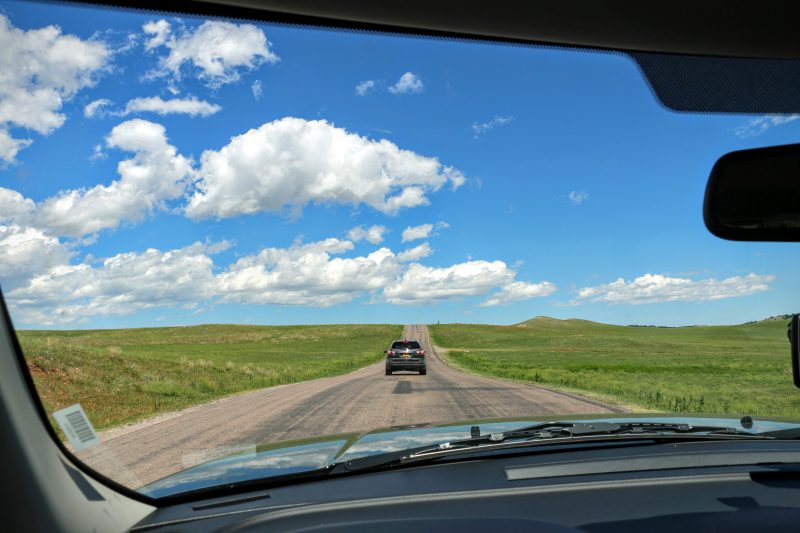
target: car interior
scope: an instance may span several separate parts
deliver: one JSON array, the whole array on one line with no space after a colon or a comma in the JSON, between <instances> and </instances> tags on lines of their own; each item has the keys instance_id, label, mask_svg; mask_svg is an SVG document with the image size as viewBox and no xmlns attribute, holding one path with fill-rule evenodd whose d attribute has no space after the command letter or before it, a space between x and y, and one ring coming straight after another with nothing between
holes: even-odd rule
<instances>
[{"instance_id":1,"label":"car interior","mask_svg":"<svg viewBox=\"0 0 800 533\"><path fill-rule=\"evenodd\" d=\"M493 433L484 441L497 447L479 455L467 446L457 454L421 447L419 460L407 454L388 464L353 459L321 474L259 479L156 498L134 491L86 465L62 441L50 423L26 364L5 299L0 301L0 452L2 456L2 527L6 531L515 531L707 531L796 530L800 517L800 444L799 435L781 434L780 438L752 438L721 433L700 440L684 435L633 441L624 434L569 444L558 439L539 445L500 446L510 436ZM269 0L162 1L158 2L87 2L99 9L130 9L156 13L187 14L391 35L412 35L430 38L611 51L634 60L659 104L673 113L800 114L800 47L790 2L655 2L606 1L524 2L505 0L487 3L470 2ZM800 148L799 144L738 151L724 155L709 171L704 198L696 198L696 215L717 238L742 242L800 242ZM784 360L792 362L794 383L800 388L800 328L795 314L789 327Z\"/></svg>"}]
</instances>

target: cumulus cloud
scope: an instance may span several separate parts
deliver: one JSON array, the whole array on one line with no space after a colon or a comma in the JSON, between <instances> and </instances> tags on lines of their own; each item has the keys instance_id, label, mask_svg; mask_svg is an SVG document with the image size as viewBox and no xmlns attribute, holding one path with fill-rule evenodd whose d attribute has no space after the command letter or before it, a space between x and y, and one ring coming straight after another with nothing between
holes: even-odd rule
<instances>
[{"instance_id":1,"label":"cumulus cloud","mask_svg":"<svg viewBox=\"0 0 800 533\"><path fill-rule=\"evenodd\" d=\"M423 304L446 300L486 294L494 288L507 285L512 282L515 274L503 261L484 261L480 260L462 263L442 268L430 267L417 263L412 263L399 279L384 289L384 297L388 302L398 304Z\"/></svg>"},{"instance_id":2,"label":"cumulus cloud","mask_svg":"<svg viewBox=\"0 0 800 533\"><path fill-rule=\"evenodd\" d=\"M5 15L0 14L0 105L0 159L12 163L19 151L31 143L31 139L16 139L11 133L11 128L23 128L46 136L63 124L67 117L60 112L64 102L68 101L80 90L94 84L97 73L105 68L112 53L104 42L84 40L72 35L64 35L59 27L53 25L27 31L16 28Z\"/></svg>"},{"instance_id":3,"label":"cumulus cloud","mask_svg":"<svg viewBox=\"0 0 800 533\"><path fill-rule=\"evenodd\" d=\"M334 126L326 121L287 117L263 125L231 139L230 143L218 151L208 150L202 154L197 183L186 208L186 214L193 219L224 218L260 212L278 212L288 207L298 212L309 203L323 204L334 203L356 206L364 204L384 213L395 214L402 209L429 204L427 194L436 191L449 182L455 190L464 183L464 176L456 169L444 166L435 158L422 156L408 150L402 150L388 140L374 141Z\"/></svg>"},{"instance_id":4,"label":"cumulus cloud","mask_svg":"<svg viewBox=\"0 0 800 533\"><path fill-rule=\"evenodd\" d=\"M749 120L737 127L733 130L735 135L741 138L751 137L761 135L771 128L792 122L800 117L797 113L790 115L770 115L758 117Z\"/></svg>"},{"instance_id":5,"label":"cumulus cloud","mask_svg":"<svg viewBox=\"0 0 800 533\"><path fill-rule=\"evenodd\" d=\"M473 131L474 137L476 139L486 132L509 123L513 120L513 116L504 116L496 115L492 120L481 123L473 123L471 127Z\"/></svg>"},{"instance_id":6,"label":"cumulus cloud","mask_svg":"<svg viewBox=\"0 0 800 533\"><path fill-rule=\"evenodd\" d=\"M364 240L376 245L380 243L384 240L383 235L387 229L385 226L379 225L374 225L366 229L361 226L353 227L348 233L348 238L354 242L358 242Z\"/></svg>"},{"instance_id":7,"label":"cumulus cloud","mask_svg":"<svg viewBox=\"0 0 800 533\"><path fill-rule=\"evenodd\" d=\"M546 297L556 292L557 288L552 282L530 283L521 281L516 281L505 286L493 295L480 305L486 307L506 304L518 301L539 297Z\"/></svg>"},{"instance_id":8,"label":"cumulus cloud","mask_svg":"<svg viewBox=\"0 0 800 533\"><path fill-rule=\"evenodd\" d=\"M580 191L573 191L568 194L568 198L570 202L574 205L579 205L588 200L589 196L587 192L582 190Z\"/></svg>"},{"instance_id":9,"label":"cumulus cloud","mask_svg":"<svg viewBox=\"0 0 800 533\"><path fill-rule=\"evenodd\" d=\"M180 80L186 71L192 74L212 88L216 88L239 80L243 71L251 71L266 63L275 63L280 59L270 48L271 44L262 30L251 24L237 24L220 21L207 21L195 28L185 28L178 32L173 31L169 23L163 19L143 25L143 30L149 37L145 43L145 48L150 51L156 51L165 46L169 53L159 58L159 67L149 73L149 77L170 77L174 80Z\"/></svg>"},{"instance_id":10,"label":"cumulus cloud","mask_svg":"<svg viewBox=\"0 0 800 533\"><path fill-rule=\"evenodd\" d=\"M426 242L414 247L403 251L397 254L398 260L402 262L409 262L418 261L423 258L427 257L433 253L433 250L427 242Z\"/></svg>"},{"instance_id":11,"label":"cumulus cloud","mask_svg":"<svg viewBox=\"0 0 800 533\"><path fill-rule=\"evenodd\" d=\"M185 248L163 252L156 249L149 249L141 253L130 252L116 255L103 261L102 265L96 266L86 263L75 265L61 265L35 277L25 286L9 291L7 295L10 304L19 314L24 322L47 325L73 322L85 317L103 315L123 315L150 308L184 305L192 309L198 302L215 296L217 282L212 271L213 262L206 245L197 243Z\"/></svg>"},{"instance_id":12,"label":"cumulus cloud","mask_svg":"<svg viewBox=\"0 0 800 533\"><path fill-rule=\"evenodd\" d=\"M357 84L355 88L355 93L360 96L364 96L375 89L377 83L373 80L366 80Z\"/></svg>"},{"instance_id":13,"label":"cumulus cloud","mask_svg":"<svg viewBox=\"0 0 800 533\"><path fill-rule=\"evenodd\" d=\"M84 115L88 118L123 117L133 114L147 112L155 113L162 116L173 114L185 114L193 117L198 116L205 117L219 112L222 108L218 105L210 103L192 96L187 98L176 98L165 100L159 97L139 97L128 101L124 109L116 111L107 108L114 103L107 99L95 100L84 107Z\"/></svg>"},{"instance_id":14,"label":"cumulus cloud","mask_svg":"<svg viewBox=\"0 0 800 533\"><path fill-rule=\"evenodd\" d=\"M775 279L775 275L759 275L751 273L745 276L735 276L721 280L710 278L697 280L660 275L646 274L628 282L620 278L613 282L592 287L585 287L578 290L577 296L573 303L590 302L606 302L618 304L644 304L666 302L716 300L744 296L769 290L769 284Z\"/></svg>"},{"instance_id":15,"label":"cumulus cloud","mask_svg":"<svg viewBox=\"0 0 800 533\"><path fill-rule=\"evenodd\" d=\"M191 173L191 160L179 155L174 147L168 143L164 127L158 124L139 119L133 119L116 126L106 139L106 145L111 148L117 148L134 154L132 158L121 161L116 168L121 178L106 185L98 185L90 189L67 190L45 200L37 206L33 221L34 226L48 229L58 235L78 237L102 230L115 228L124 220L136 221L152 210L163 207L165 201L181 196L185 189L185 180Z\"/></svg>"},{"instance_id":16,"label":"cumulus cloud","mask_svg":"<svg viewBox=\"0 0 800 533\"><path fill-rule=\"evenodd\" d=\"M326 307L351 300L370 291L375 291L385 286L399 272L399 264L394 255L388 248L382 248L364 256L350 258L330 257L352 249L352 242L335 239L328 240L292 247L288 249L268 248L253 256L242 258L219 276L221 293L224 301L253 304L304 305Z\"/></svg>"},{"instance_id":17,"label":"cumulus cloud","mask_svg":"<svg viewBox=\"0 0 800 533\"><path fill-rule=\"evenodd\" d=\"M194 97L181 99L177 98L169 100L164 100L159 97L148 97L144 98L136 98L129 101L126 105L123 115L128 115L132 113L151 112L161 115L174 114L186 114L192 116L200 116L204 117L216 113L222 109L219 105L213 104L206 101L200 100Z\"/></svg>"},{"instance_id":18,"label":"cumulus cloud","mask_svg":"<svg viewBox=\"0 0 800 533\"><path fill-rule=\"evenodd\" d=\"M55 237L46 234L39 229L21 226L17 224L0 225L0 280L2 280L4 291L12 290L27 283L34 276L44 273L57 266L67 264L71 255L70 250Z\"/></svg>"},{"instance_id":19,"label":"cumulus cloud","mask_svg":"<svg viewBox=\"0 0 800 533\"><path fill-rule=\"evenodd\" d=\"M421 79L416 75L411 72L405 72L396 83L388 88L389 92L396 94L408 94L419 93L424 90L424 85Z\"/></svg>"},{"instance_id":20,"label":"cumulus cloud","mask_svg":"<svg viewBox=\"0 0 800 533\"><path fill-rule=\"evenodd\" d=\"M151 36L145 40L145 49L149 51L154 48L164 45L171 32L171 26L169 22L163 19L156 21L149 21L143 25L143 30L145 34Z\"/></svg>"},{"instance_id":21,"label":"cumulus cloud","mask_svg":"<svg viewBox=\"0 0 800 533\"><path fill-rule=\"evenodd\" d=\"M35 203L18 192L10 189L0 187L0 222L7 221L20 221L24 222L28 220L35 211Z\"/></svg>"},{"instance_id":22,"label":"cumulus cloud","mask_svg":"<svg viewBox=\"0 0 800 533\"><path fill-rule=\"evenodd\" d=\"M500 261L474 261L438 268L412 263L430 255L433 250L425 243L396 254L385 246L365 255L348 256L354 249L353 241L334 238L282 248L270 247L226 265L215 265L212 256L230 247L230 242L202 243L167 251L155 249L117 254L100 262L86 260L79 264L71 264L72 250L42 230L12 224L0 225L0 276L15 318L26 324L50 325L76 322L93 316L122 315L157 307L195 309L218 302L251 305L296 305L326 307L366 297L373 301L407 304L427 304L439 301L487 294L494 289L500 290L493 297L507 301L543 295L550 283L530 284L514 281L515 272ZM25 204L24 200L11 198L13 202Z\"/></svg>"},{"instance_id":23,"label":"cumulus cloud","mask_svg":"<svg viewBox=\"0 0 800 533\"><path fill-rule=\"evenodd\" d=\"M87 118L92 118L105 116L109 113L104 109L113 103L110 99L98 99L91 102L84 107L84 116Z\"/></svg>"},{"instance_id":24,"label":"cumulus cloud","mask_svg":"<svg viewBox=\"0 0 800 533\"><path fill-rule=\"evenodd\" d=\"M441 229L450 228L448 223L440 221L435 224L425 224L417 226L408 226L402 233L402 242L406 242L425 238L429 237L434 229Z\"/></svg>"}]
</instances>

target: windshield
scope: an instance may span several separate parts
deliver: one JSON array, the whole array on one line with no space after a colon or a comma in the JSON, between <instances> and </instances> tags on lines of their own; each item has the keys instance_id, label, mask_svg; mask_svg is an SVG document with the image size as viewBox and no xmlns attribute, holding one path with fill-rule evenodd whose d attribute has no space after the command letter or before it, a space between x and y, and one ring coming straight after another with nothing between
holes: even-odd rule
<instances>
[{"instance_id":1,"label":"windshield","mask_svg":"<svg viewBox=\"0 0 800 533\"><path fill-rule=\"evenodd\" d=\"M502 430L536 421L626 417L686 420L708 415L727 427L750 415L756 432L777 427L770 420L800 421L800 397L793 388L785 325L800 296L799 249L791 243L733 243L713 237L703 226L701 206L708 173L717 158L732 150L798 142L798 117L673 113L658 103L633 60L621 53L389 35L66 4L5 2L0 26L0 283L35 386L57 435L82 463L132 489L163 496L186 490L173 474L205 487L322 467L351 449L387 452L468 436L473 422ZM389 357L389 350L422 349L424 355Z\"/></svg>"},{"instance_id":2,"label":"windshield","mask_svg":"<svg viewBox=\"0 0 800 533\"><path fill-rule=\"evenodd\" d=\"M416 350L420 349L420 344L415 341L399 341L393 343L391 349L394 350Z\"/></svg>"}]
</instances>

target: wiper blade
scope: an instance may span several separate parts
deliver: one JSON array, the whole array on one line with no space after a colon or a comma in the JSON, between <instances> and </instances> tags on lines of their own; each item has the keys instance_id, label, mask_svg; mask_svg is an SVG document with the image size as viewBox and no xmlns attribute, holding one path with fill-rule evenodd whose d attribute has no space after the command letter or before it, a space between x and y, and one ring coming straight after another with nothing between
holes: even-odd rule
<instances>
[{"instance_id":1,"label":"wiper blade","mask_svg":"<svg viewBox=\"0 0 800 533\"><path fill-rule=\"evenodd\" d=\"M632 421L619 423L601 422L549 422L518 428L504 432L481 435L466 439L425 446L359 458L335 464L331 473L337 473L390 468L410 463L416 463L460 453L469 453L498 448L524 447L575 442L640 439L659 440L681 440L774 439L774 437L755 434L732 427L707 425L697 426L681 423L641 422Z\"/></svg>"},{"instance_id":2,"label":"wiper blade","mask_svg":"<svg viewBox=\"0 0 800 533\"><path fill-rule=\"evenodd\" d=\"M706 425L698 426L682 423L646 422L631 421L615 423L609 422L556 422L544 423L518 428L504 432L487 434L450 444L474 444L502 442L513 439L543 439L561 437L579 437L595 435L607 435L628 434L633 435L657 433L662 434L707 434L738 435L748 437L759 436L749 432L740 430L735 427Z\"/></svg>"}]
</instances>

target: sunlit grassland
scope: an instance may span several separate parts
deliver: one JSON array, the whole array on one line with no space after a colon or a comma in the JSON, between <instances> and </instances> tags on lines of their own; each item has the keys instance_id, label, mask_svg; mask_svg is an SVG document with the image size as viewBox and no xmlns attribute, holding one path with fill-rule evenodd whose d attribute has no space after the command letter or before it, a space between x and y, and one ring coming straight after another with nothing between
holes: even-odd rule
<instances>
[{"instance_id":1,"label":"sunlit grassland","mask_svg":"<svg viewBox=\"0 0 800 533\"><path fill-rule=\"evenodd\" d=\"M402 335L402 326L386 325L266 326L206 325L205 326L109 330L37 331L17 331L18 336L39 393L48 413L75 403L81 404L97 428L102 429L221 397L232 393L346 373L383 359L383 351L392 340Z\"/></svg>"},{"instance_id":2,"label":"sunlit grassland","mask_svg":"<svg viewBox=\"0 0 800 533\"><path fill-rule=\"evenodd\" d=\"M729 326L700 326L677 328L614 326L579 320L558 320L542 317L515 326L453 325L430 326L433 343L446 349L446 357L458 366L479 374L494 376L598 395L630 407L669 412L800 417L800 391L793 386L786 328L787 320L775 319L749 324Z\"/></svg>"}]
</instances>

